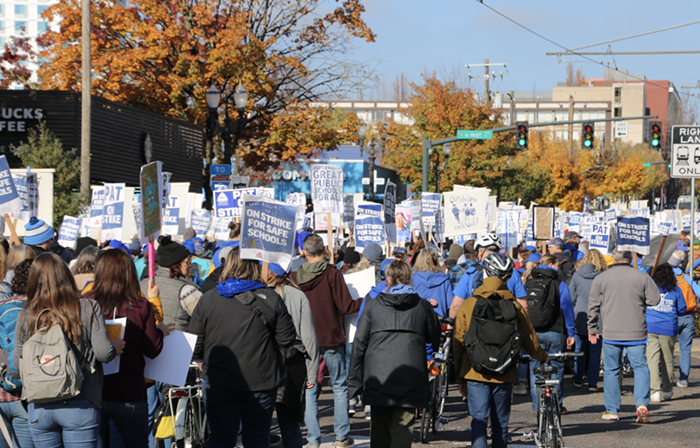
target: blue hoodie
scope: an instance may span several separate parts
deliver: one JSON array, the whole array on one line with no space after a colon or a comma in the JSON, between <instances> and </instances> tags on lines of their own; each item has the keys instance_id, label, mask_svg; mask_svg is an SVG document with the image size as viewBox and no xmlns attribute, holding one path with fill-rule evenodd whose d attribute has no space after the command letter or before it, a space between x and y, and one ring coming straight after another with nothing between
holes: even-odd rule
<instances>
[{"instance_id":1,"label":"blue hoodie","mask_svg":"<svg viewBox=\"0 0 700 448\"><path fill-rule=\"evenodd\" d=\"M219 294L225 297L232 297L237 294L265 287L263 283L256 281L229 278L222 282L217 284L216 289Z\"/></svg>"},{"instance_id":2,"label":"blue hoodie","mask_svg":"<svg viewBox=\"0 0 700 448\"><path fill-rule=\"evenodd\" d=\"M647 308L646 315L647 329L648 333L656 334L674 337L678 335L679 330L678 321L678 316L686 313L686 304L680 288L677 285L673 290L669 290L659 287L661 295L661 299L658 305Z\"/></svg>"},{"instance_id":3,"label":"blue hoodie","mask_svg":"<svg viewBox=\"0 0 700 448\"><path fill-rule=\"evenodd\" d=\"M419 271L413 273L412 280L412 285L420 297L428 301L432 299L436 300L439 304L434 309L437 314L443 317L449 317L449 310L454 296L452 284L449 275L442 273L428 273Z\"/></svg>"}]
</instances>

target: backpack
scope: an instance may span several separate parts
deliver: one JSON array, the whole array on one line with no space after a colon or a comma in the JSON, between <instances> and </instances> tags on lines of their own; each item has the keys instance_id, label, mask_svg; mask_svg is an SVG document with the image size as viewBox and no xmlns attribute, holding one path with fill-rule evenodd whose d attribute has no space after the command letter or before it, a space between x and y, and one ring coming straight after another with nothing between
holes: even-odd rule
<instances>
[{"instance_id":1,"label":"backpack","mask_svg":"<svg viewBox=\"0 0 700 448\"><path fill-rule=\"evenodd\" d=\"M692 289L692 287L684 277L682 274L677 277L677 286L681 289L686 305L686 312L692 311L696 309L696 302L697 300L694 292Z\"/></svg>"},{"instance_id":2,"label":"backpack","mask_svg":"<svg viewBox=\"0 0 700 448\"><path fill-rule=\"evenodd\" d=\"M83 380L82 363L85 357L79 361L75 347L67 338L58 324L53 324L49 328L43 327L37 330L23 345L23 354L20 360L20 373L24 391L24 398L31 403L49 403L73 398L79 395ZM40 316L49 309L43 309L37 318L34 328L37 328Z\"/></svg>"},{"instance_id":3,"label":"backpack","mask_svg":"<svg viewBox=\"0 0 700 448\"><path fill-rule=\"evenodd\" d=\"M544 329L548 329L558 319L560 312L558 281L549 277L535 274L525 282L524 286L527 294L528 310L528 315L535 330Z\"/></svg>"},{"instance_id":4,"label":"backpack","mask_svg":"<svg viewBox=\"0 0 700 448\"><path fill-rule=\"evenodd\" d=\"M516 367L520 354L522 342L518 328L516 304L512 301L502 299L499 295L494 293L487 298L475 295L476 303L473 310L469 329L463 337L465 353L473 369L483 375L503 375Z\"/></svg>"},{"instance_id":5,"label":"backpack","mask_svg":"<svg viewBox=\"0 0 700 448\"><path fill-rule=\"evenodd\" d=\"M20 392L22 383L19 374L15 368L14 363L14 354L15 328L18 316L27 301L20 299L10 299L0 302L0 387L9 392Z\"/></svg>"}]
</instances>

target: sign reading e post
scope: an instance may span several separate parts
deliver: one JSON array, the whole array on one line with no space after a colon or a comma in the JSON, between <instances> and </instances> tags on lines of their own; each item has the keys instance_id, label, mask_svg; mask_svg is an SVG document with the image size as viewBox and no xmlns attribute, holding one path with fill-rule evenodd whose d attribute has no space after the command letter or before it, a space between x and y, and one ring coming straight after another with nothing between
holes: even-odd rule
<instances>
[{"instance_id":1,"label":"sign reading e post","mask_svg":"<svg viewBox=\"0 0 700 448\"><path fill-rule=\"evenodd\" d=\"M292 260L294 249L296 217L298 210L296 206L280 202L273 199L249 195L244 195L241 201L243 213L241 220L241 233L240 254L241 258L267 262L276 263L287 269Z\"/></svg>"},{"instance_id":2,"label":"sign reading e post","mask_svg":"<svg viewBox=\"0 0 700 448\"><path fill-rule=\"evenodd\" d=\"M68 216L64 216L62 224L59 231L58 240L58 244L67 248L74 249L77 241L82 223L82 219Z\"/></svg>"},{"instance_id":3,"label":"sign reading e post","mask_svg":"<svg viewBox=\"0 0 700 448\"><path fill-rule=\"evenodd\" d=\"M650 246L650 234L651 227L649 218L639 217L621 217L617 219L617 246L619 250L628 251L633 251L643 255L648 255Z\"/></svg>"},{"instance_id":4,"label":"sign reading e post","mask_svg":"<svg viewBox=\"0 0 700 448\"><path fill-rule=\"evenodd\" d=\"M311 191L314 208L314 213L340 213L339 206L343 200L343 172L341 166L337 165L321 164L315 164L310 166L311 180Z\"/></svg>"}]
</instances>

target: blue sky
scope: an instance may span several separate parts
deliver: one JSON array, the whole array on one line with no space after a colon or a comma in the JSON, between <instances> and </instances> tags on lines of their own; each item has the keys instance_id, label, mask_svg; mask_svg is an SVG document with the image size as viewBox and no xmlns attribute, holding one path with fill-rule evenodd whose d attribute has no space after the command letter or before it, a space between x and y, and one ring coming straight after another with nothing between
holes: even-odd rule
<instances>
[{"instance_id":1,"label":"blue sky","mask_svg":"<svg viewBox=\"0 0 700 448\"><path fill-rule=\"evenodd\" d=\"M377 74L389 84L403 72L411 82L420 82L424 70L453 74L461 69L466 83L466 63L483 63L484 59L508 64L507 71L501 67L493 67L497 74L503 71L504 78L492 80L491 90L507 90L549 92L557 83L565 80L566 63L557 63L557 56L546 56L546 52L560 51L560 49L499 16L475 0L363 0L366 7L365 20L377 35L375 43L355 43L352 58L376 67ZM700 0L667 0L662 2L647 0L482 0L486 4L548 38L569 48L680 24L700 19ZM683 85L695 85L700 79L700 54L685 55L615 56L612 66L647 75L647 79L669 79L679 88ZM700 50L700 23L686 27L610 44L613 51ZM589 63L575 63L588 78L603 78L604 67ZM483 79L471 79L471 88L483 91ZM608 46L604 45L580 51L605 51ZM472 69L472 75L483 76L483 68ZM588 56L600 62L604 56ZM610 56L606 56L605 62L613 62ZM700 96L700 89L690 91Z\"/></svg>"}]
</instances>

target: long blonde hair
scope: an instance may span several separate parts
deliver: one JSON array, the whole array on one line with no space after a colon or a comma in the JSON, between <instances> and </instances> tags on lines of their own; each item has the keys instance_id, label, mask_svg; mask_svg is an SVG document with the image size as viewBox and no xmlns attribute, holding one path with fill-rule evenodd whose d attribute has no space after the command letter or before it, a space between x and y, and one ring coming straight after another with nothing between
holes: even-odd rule
<instances>
[{"instance_id":1,"label":"long blonde hair","mask_svg":"<svg viewBox=\"0 0 700 448\"><path fill-rule=\"evenodd\" d=\"M36 255L33 249L28 246L23 244L19 244L12 247L9 252L6 259L6 270L14 270L18 264L26 259L34 259Z\"/></svg>"},{"instance_id":2,"label":"long blonde hair","mask_svg":"<svg viewBox=\"0 0 700 448\"><path fill-rule=\"evenodd\" d=\"M521 279L524 284L530 277L533 270L537 267L538 267L538 263L533 261L529 261L531 262L526 262L525 265L526 270L524 274L522 275Z\"/></svg>"},{"instance_id":3,"label":"long blonde hair","mask_svg":"<svg viewBox=\"0 0 700 448\"><path fill-rule=\"evenodd\" d=\"M438 257L435 252L429 248L425 248L427 249L423 249L418 253L417 258L413 267L414 272L420 272L435 273L444 272L442 267L440 266Z\"/></svg>"},{"instance_id":4,"label":"long blonde hair","mask_svg":"<svg viewBox=\"0 0 700 448\"><path fill-rule=\"evenodd\" d=\"M582 266L586 264L590 264L594 266L594 270L601 272L607 270L608 266L606 261L604 257L601 252L596 249L589 249L584 256L576 265L576 269L578 269Z\"/></svg>"}]
</instances>

